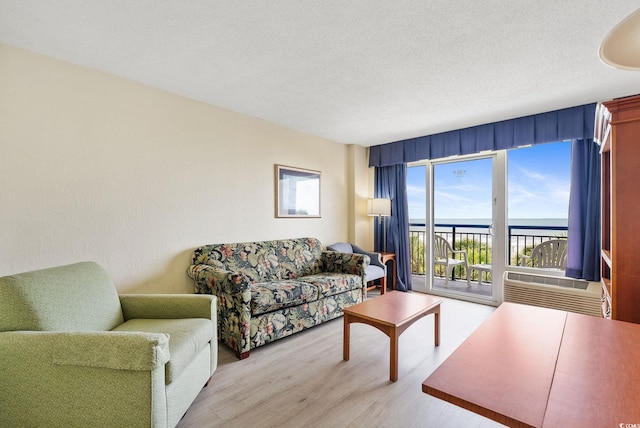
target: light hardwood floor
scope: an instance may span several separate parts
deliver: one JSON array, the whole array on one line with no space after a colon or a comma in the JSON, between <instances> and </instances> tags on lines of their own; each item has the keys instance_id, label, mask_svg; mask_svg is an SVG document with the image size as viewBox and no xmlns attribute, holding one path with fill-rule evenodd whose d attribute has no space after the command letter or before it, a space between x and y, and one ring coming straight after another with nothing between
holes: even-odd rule
<instances>
[{"instance_id":1,"label":"light hardwood floor","mask_svg":"<svg viewBox=\"0 0 640 428\"><path fill-rule=\"evenodd\" d=\"M349 361L342 361L343 320L340 318L254 350L249 358L241 361L225 346L219 345L219 366L208 387L204 388L179 424L178 428L223 427L442 427L498 427L502 425L423 393L420 388L427 376L493 312L493 307L443 298L441 309L441 345L434 348L433 315L428 316L418 321L401 335L399 341L399 379L395 383L389 381L389 339L382 333L369 325L351 324L351 353Z\"/></svg>"}]
</instances>

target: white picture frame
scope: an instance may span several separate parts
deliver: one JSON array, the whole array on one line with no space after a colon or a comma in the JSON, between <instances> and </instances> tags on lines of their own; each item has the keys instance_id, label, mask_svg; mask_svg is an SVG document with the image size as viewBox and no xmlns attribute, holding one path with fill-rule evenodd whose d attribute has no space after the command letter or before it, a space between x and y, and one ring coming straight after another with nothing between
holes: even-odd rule
<instances>
[{"instance_id":1,"label":"white picture frame","mask_svg":"<svg viewBox=\"0 0 640 428\"><path fill-rule=\"evenodd\" d=\"M275 164L275 218L321 218L320 204L321 200L320 196L321 192L321 172L317 171L281 165Z\"/></svg>"}]
</instances>

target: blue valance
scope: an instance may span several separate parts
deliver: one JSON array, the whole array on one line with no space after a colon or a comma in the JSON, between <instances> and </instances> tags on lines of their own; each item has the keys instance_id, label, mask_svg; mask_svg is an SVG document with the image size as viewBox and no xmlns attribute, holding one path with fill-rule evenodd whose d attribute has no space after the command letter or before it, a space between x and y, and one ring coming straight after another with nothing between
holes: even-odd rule
<instances>
[{"instance_id":1,"label":"blue valance","mask_svg":"<svg viewBox=\"0 0 640 428\"><path fill-rule=\"evenodd\" d=\"M482 151L507 149L520 146L568 140L593 138L596 103L554 111L462 129L374 146L370 147L369 166L380 167L428 159L434 159L457 155L475 154Z\"/></svg>"}]
</instances>

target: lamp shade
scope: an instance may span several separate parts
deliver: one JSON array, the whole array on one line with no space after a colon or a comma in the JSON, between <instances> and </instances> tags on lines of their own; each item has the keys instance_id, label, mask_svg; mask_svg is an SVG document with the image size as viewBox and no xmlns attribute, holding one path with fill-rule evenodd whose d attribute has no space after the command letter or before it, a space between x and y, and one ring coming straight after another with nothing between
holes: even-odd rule
<instances>
[{"instance_id":1,"label":"lamp shade","mask_svg":"<svg viewBox=\"0 0 640 428\"><path fill-rule=\"evenodd\" d=\"M384 198L374 198L368 200L368 216L391 216L391 200Z\"/></svg>"},{"instance_id":2,"label":"lamp shade","mask_svg":"<svg viewBox=\"0 0 640 428\"><path fill-rule=\"evenodd\" d=\"M640 70L640 9L631 14L616 26L607 36L600 47L599 54L600 58L604 63L617 68L631 70Z\"/></svg>"}]
</instances>

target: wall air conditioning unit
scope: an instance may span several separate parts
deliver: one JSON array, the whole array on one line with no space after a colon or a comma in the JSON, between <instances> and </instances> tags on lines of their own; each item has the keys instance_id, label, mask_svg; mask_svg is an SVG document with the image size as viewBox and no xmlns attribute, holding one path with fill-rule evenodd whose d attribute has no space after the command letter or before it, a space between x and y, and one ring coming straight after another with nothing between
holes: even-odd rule
<instances>
[{"instance_id":1,"label":"wall air conditioning unit","mask_svg":"<svg viewBox=\"0 0 640 428\"><path fill-rule=\"evenodd\" d=\"M602 312L601 305L601 288L600 283L581 280L564 277L548 276L540 274L533 274L505 271L503 276L504 292L504 301L531 305L601 317Z\"/></svg>"}]
</instances>

